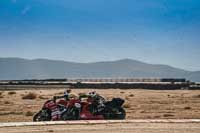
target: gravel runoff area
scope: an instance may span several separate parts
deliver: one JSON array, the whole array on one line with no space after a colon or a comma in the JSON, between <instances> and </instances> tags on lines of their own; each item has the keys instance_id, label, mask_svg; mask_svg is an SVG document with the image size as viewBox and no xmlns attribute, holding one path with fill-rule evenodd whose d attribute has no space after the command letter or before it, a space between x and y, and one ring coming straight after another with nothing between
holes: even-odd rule
<instances>
[{"instance_id":1,"label":"gravel runoff area","mask_svg":"<svg viewBox=\"0 0 200 133\"><path fill-rule=\"evenodd\" d=\"M200 90L154 90L132 89L96 89L96 92L103 96L110 101L114 97L119 97L124 98L126 102L125 101L124 107L127 113L127 118L125 118L129 120L134 119L200 119ZM37 89L38 90L32 89L33 90L20 90L4 91L0 91L0 122L28 122L32 121L33 115L40 110L43 104L46 100L51 98L55 95L62 95L65 89L54 89L46 90L48 89L43 90ZM95 89L73 89L71 94L87 93Z\"/></svg>"}]
</instances>

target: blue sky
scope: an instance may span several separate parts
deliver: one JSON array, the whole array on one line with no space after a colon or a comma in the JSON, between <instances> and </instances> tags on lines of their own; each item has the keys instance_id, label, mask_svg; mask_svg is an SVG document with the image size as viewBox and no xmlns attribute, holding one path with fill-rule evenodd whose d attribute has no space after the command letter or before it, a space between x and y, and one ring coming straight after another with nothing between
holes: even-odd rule
<instances>
[{"instance_id":1,"label":"blue sky","mask_svg":"<svg viewBox=\"0 0 200 133\"><path fill-rule=\"evenodd\" d=\"M200 21L200 0L194 0L112 0L44 0L0 0L0 57L19 57L31 59L40 58L56 59L69 61L82 62L87 62L111 60L115 60L125 58L129 58L156 64L166 64L189 70L200 70Z\"/></svg>"}]
</instances>

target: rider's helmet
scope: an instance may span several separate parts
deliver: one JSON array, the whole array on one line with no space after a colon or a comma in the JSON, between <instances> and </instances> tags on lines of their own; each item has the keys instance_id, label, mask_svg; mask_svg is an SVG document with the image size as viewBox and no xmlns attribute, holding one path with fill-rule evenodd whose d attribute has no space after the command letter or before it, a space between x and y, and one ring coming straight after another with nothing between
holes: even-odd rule
<instances>
[{"instance_id":1,"label":"rider's helmet","mask_svg":"<svg viewBox=\"0 0 200 133\"><path fill-rule=\"evenodd\" d=\"M89 92L88 95L90 97L95 97L97 95L96 91L92 91L94 92Z\"/></svg>"},{"instance_id":2,"label":"rider's helmet","mask_svg":"<svg viewBox=\"0 0 200 133\"><path fill-rule=\"evenodd\" d=\"M64 96L68 96L69 94L70 92L71 94L71 90L69 89L64 92Z\"/></svg>"},{"instance_id":3,"label":"rider's helmet","mask_svg":"<svg viewBox=\"0 0 200 133\"><path fill-rule=\"evenodd\" d=\"M69 95L71 92L71 90L69 89L64 92L64 96L65 100L68 100L69 99Z\"/></svg>"},{"instance_id":4,"label":"rider's helmet","mask_svg":"<svg viewBox=\"0 0 200 133\"><path fill-rule=\"evenodd\" d=\"M71 93L71 89L69 89L65 92L70 93Z\"/></svg>"}]
</instances>

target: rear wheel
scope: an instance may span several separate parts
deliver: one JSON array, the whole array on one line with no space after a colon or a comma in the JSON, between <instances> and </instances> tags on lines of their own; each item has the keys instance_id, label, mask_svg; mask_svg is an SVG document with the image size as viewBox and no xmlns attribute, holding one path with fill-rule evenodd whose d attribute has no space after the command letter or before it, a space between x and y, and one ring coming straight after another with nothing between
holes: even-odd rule
<instances>
[{"instance_id":1,"label":"rear wheel","mask_svg":"<svg viewBox=\"0 0 200 133\"><path fill-rule=\"evenodd\" d=\"M126 118L126 114L125 110L121 107L117 107L119 108L111 108L105 112L104 117L106 119L121 120L125 119Z\"/></svg>"},{"instance_id":2,"label":"rear wheel","mask_svg":"<svg viewBox=\"0 0 200 133\"><path fill-rule=\"evenodd\" d=\"M126 114L125 110L121 107L119 107L114 115L114 119L119 119L120 120L125 119L126 115Z\"/></svg>"},{"instance_id":3,"label":"rear wheel","mask_svg":"<svg viewBox=\"0 0 200 133\"><path fill-rule=\"evenodd\" d=\"M51 119L51 114L49 110L47 109L43 109L41 110L36 114L34 115L33 120L34 122L45 121L50 121Z\"/></svg>"}]
</instances>

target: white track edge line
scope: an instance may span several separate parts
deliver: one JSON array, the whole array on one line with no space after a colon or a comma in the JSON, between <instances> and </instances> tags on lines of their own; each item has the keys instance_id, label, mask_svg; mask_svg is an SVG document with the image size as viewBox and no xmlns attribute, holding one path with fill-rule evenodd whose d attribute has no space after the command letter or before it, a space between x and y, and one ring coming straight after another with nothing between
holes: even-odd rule
<instances>
[{"instance_id":1,"label":"white track edge line","mask_svg":"<svg viewBox=\"0 0 200 133\"><path fill-rule=\"evenodd\" d=\"M56 125L81 125L98 124L108 124L125 123L200 123L200 119L136 119L134 120L89 120L71 121L57 121L39 122L14 122L0 123L0 128L5 127L14 127L31 126L39 126Z\"/></svg>"}]
</instances>

